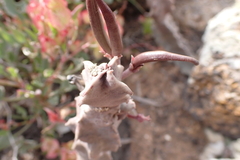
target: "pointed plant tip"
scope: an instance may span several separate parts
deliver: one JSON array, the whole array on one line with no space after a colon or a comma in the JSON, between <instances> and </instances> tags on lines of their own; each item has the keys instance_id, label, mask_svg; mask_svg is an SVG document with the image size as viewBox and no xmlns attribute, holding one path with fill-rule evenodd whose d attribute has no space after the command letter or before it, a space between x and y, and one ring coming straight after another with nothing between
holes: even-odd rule
<instances>
[{"instance_id":1,"label":"pointed plant tip","mask_svg":"<svg viewBox=\"0 0 240 160\"><path fill-rule=\"evenodd\" d=\"M131 61L133 61L134 60L134 56L132 54L131 56Z\"/></svg>"},{"instance_id":2,"label":"pointed plant tip","mask_svg":"<svg viewBox=\"0 0 240 160\"><path fill-rule=\"evenodd\" d=\"M195 60L194 64L197 65L199 65L199 61L195 59Z\"/></svg>"},{"instance_id":3,"label":"pointed plant tip","mask_svg":"<svg viewBox=\"0 0 240 160\"><path fill-rule=\"evenodd\" d=\"M196 65L200 64L199 63L196 59L188 56L177 54L165 51L150 51L148 52L144 52L140 54L135 57L132 60L133 65L136 67L144 63L156 61L183 61L190 62Z\"/></svg>"},{"instance_id":4,"label":"pointed plant tip","mask_svg":"<svg viewBox=\"0 0 240 160\"><path fill-rule=\"evenodd\" d=\"M194 58L186 56L187 57L186 60L182 60L184 61L193 63L195 65L199 65L199 61Z\"/></svg>"},{"instance_id":5,"label":"pointed plant tip","mask_svg":"<svg viewBox=\"0 0 240 160\"><path fill-rule=\"evenodd\" d=\"M198 65L199 63L197 59L187 56L178 54L165 51L147 51L149 52L144 52L139 54L135 57L131 56L131 62L128 68L123 72L122 79L124 79L131 75L132 74L138 71L145 63L157 61L183 61L193 63L194 65Z\"/></svg>"},{"instance_id":6,"label":"pointed plant tip","mask_svg":"<svg viewBox=\"0 0 240 160\"><path fill-rule=\"evenodd\" d=\"M123 48L122 39L120 33L119 28L117 24L116 19L114 14L107 4L102 0L96 0L96 2L99 8L100 9L106 24L108 32L108 36L113 57L114 56L120 56L122 54Z\"/></svg>"},{"instance_id":7,"label":"pointed plant tip","mask_svg":"<svg viewBox=\"0 0 240 160\"><path fill-rule=\"evenodd\" d=\"M101 17L102 12L99 11L99 8L97 4L96 0L86 0L86 4L90 20L90 24L92 28L92 30L96 39L101 47L105 53L112 54L112 50L110 44L109 39L104 28L102 16Z\"/></svg>"}]
</instances>

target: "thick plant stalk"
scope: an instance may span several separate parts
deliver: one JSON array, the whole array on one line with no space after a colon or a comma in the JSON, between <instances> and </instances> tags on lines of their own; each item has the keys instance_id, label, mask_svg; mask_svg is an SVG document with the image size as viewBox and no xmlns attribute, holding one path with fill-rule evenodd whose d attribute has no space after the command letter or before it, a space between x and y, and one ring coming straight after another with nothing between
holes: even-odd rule
<instances>
[{"instance_id":1,"label":"thick plant stalk","mask_svg":"<svg viewBox=\"0 0 240 160\"><path fill-rule=\"evenodd\" d=\"M146 63L156 61L183 61L190 62L196 65L198 65L198 61L195 59L191 57L186 56L173 53L165 51L151 51L147 52L144 52L136 56L131 58L131 62L128 69L126 69L123 73L122 79L124 79L131 75L133 73L139 70L139 68L143 66L145 62Z\"/></svg>"},{"instance_id":2,"label":"thick plant stalk","mask_svg":"<svg viewBox=\"0 0 240 160\"><path fill-rule=\"evenodd\" d=\"M110 42L113 56L118 56L118 57L122 56L123 47L122 42L122 41L119 30L115 17L115 16L111 10L103 0L96 0L97 3L100 9L103 14L103 16L107 26L109 37Z\"/></svg>"},{"instance_id":3,"label":"thick plant stalk","mask_svg":"<svg viewBox=\"0 0 240 160\"><path fill-rule=\"evenodd\" d=\"M115 66L118 60L113 58L108 64L103 63L97 66L89 61L84 61L84 68L85 68L82 72L82 76L85 83L85 88L76 99L76 105L77 113L75 117L70 119L66 124L74 131L75 135L75 141L73 147L78 151L79 157L86 157L86 156L90 159L99 160L102 156L106 154L110 151L115 151L121 146L120 139L117 128L123 118L130 114L137 117L137 113L135 110L135 104L131 98L132 92L128 86L116 78L114 74L111 66ZM122 68L117 68L118 72L122 72Z\"/></svg>"},{"instance_id":4,"label":"thick plant stalk","mask_svg":"<svg viewBox=\"0 0 240 160\"><path fill-rule=\"evenodd\" d=\"M103 26L102 18L99 12L99 10L97 4L95 0L86 0L86 4L90 19L90 23L93 31L94 33L94 35L97 40L99 44L105 52L106 53L110 55L112 55L112 51L110 46L109 41L106 35L106 33Z\"/></svg>"}]
</instances>

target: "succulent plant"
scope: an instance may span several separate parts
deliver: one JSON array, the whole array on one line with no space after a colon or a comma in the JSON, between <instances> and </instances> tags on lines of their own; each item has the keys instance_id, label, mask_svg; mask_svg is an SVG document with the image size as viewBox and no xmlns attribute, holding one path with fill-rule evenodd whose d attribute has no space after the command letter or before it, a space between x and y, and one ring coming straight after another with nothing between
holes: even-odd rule
<instances>
[{"instance_id":1,"label":"succulent plant","mask_svg":"<svg viewBox=\"0 0 240 160\"><path fill-rule=\"evenodd\" d=\"M121 64L121 60L123 49L122 41L114 14L103 0L86 0L87 9L89 14L92 30L104 53L104 56L108 58L110 62L97 65L89 61L84 61L84 69L81 74L81 76L70 75L67 77L70 81L72 83L77 85L80 91L79 96L75 98L76 102L76 116L68 120L66 124L68 126L72 129L75 134L75 138L73 147L77 152L78 160L103 160L112 159L110 155L111 151L117 151L121 144L119 134L117 129L122 120L127 117L134 118L141 122L145 120L150 120L150 118L138 113L137 114L135 102L130 98L133 93L131 90L122 80L128 77L139 70L145 63L155 61L165 61L170 60L190 62L197 65L198 61L193 58L164 51L152 51L141 53L135 57L132 57L129 67L125 70ZM107 34L102 23L105 22L107 29ZM80 83L83 81L84 85Z\"/></svg>"}]
</instances>

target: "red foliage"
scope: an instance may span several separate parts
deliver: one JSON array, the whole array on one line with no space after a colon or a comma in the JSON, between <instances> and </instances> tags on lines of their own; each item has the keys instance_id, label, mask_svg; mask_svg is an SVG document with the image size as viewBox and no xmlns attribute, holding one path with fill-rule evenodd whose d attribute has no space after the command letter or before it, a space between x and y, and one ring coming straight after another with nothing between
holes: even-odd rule
<instances>
[{"instance_id":1,"label":"red foliage","mask_svg":"<svg viewBox=\"0 0 240 160\"><path fill-rule=\"evenodd\" d=\"M28 6L27 7L27 12L34 24L38 31L38 36L40 43L42 51L43 52L50 52L57 46L55 45L59 45L65 41L67 37L71 35L74 28L74 24L72 18L71 12L67 7L67 2L64 0L31 0Z\"/></svg>"},{"instance_id":2,"label":"red foliage","mask_svg":"<svg viewBox=\"0 0 240 160\"><path fill-rule=\"evenodd\" d=\"M4 119L0 119L0 129L4 130L8 130L9 127Z\"/></svg>"},{"instance_id":3,"label":"red foliage","mask_svg":"<svg viewBox=\"0 0 240 160\"><path fill-rule=\"evenodd\" d=\"M52 123L59 123L57 122L64 123L65 122L60 116L59 114L53 111L48 108L44 108L44 109L46 112L48 116L49 121Z\"/></svg>"},{"instance_id":4,"label":"red foliage","mask_svg":"<svg viewBox=\"0 0 240 160\"><path fill-rule=\"evenodd\" d=\"M128 117L134 119L135 119L140 122L146 121L150 121L152 119L148 116L144 116L143 114L139 114L135 116L128 114Z\"/></svg>"}]
</instances>

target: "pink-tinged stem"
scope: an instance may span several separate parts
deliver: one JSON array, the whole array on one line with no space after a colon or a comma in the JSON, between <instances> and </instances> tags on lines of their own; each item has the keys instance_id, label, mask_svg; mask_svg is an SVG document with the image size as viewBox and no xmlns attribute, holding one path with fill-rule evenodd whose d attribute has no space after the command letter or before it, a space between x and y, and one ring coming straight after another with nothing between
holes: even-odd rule
<instances>
[{"instance_id":1,"label":"pink-tinged stem","mask_svg":"<svg viewBox=\"0 0 240 160\"><path fill-rule=\"evenodd\" d=\"M96 39L98 42L100 46L101 46L105 53L108 53L112 58L112 51L109 42L108 38L107 38L105 30L104 30L102 18L100 14L101 14L97 5L96 0L86 0L86 4L90 19L90 23L94 34Z\"/></svg>"},{"instance_id":2,"label":"pink-tinged stem","mask_svg":"<svg viewBox=\"0 0 240 160\"><path fill-rule=\"evenodd\" d=\"M143 114L139 114L135 116L128 114L127 116L130 118L138 120L140 122L149 121L152 119L148 116L144 116Z\"/></svg>"},{"instance_id":3,"label":"pink-tinged stem","mask_svg":"<svg viewBox=\"0 0 240 160\"><path fill-rule=\"evenodd\" d=\"M170 61L168 60L175 61L183 61L190 62L196 65L200 64L199 63L197 60L191 57L186 56L177 54L164 51L148 51L150 52L145 52L140 54L135 57L132 57L131 62L128 69L127 69L123 72L122 79L124 79L129 76L133 73L137 71L138 71L138 69L146 63L156 61Z\"/></svg>"},{"instance_id":4,"label":"pink-tinged stem","mask_svg":"<svg viewBox=\"0 0 240 160\"><path fill-rule=\"evenodd\" d=\"M72 10L71 15L73 16L77 16L77 15L83 8L83 4L80 4L78 5Z\"/></svg>"},{"instance_id":5,"label":"pink-tinged stem","mask_svg":"<svg viewBox=\"0 0 240 160\"><path fill-rule=\"evenodd\" d=\"M101 11L103 15L104 19L105 20L108 31L111 47L113 56L118 56L119 58L122 54L123 48L122 41L119 30L115 17L115 16L111 10L106 3L102 0L96 0L97 4Z\"/></svg>"}]
</instances>

